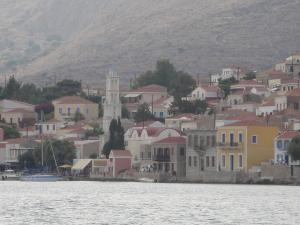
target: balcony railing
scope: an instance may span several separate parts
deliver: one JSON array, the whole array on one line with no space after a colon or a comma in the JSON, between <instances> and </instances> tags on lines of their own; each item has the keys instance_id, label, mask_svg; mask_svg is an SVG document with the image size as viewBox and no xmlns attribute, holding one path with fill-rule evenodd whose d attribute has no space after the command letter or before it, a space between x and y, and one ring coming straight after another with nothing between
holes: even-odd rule
<instances>
[{"instance_id":1,"label":"balcony railing","mask_svg":"<svg viewBox=\"0 0 300 225\"><path fill-rule=\"evenodd\" d=\"M218 147L224 149L241 149L243 147L243 143L232 142L228 143L224 143L220 142L219 144L218 142Z\"/></svg>"},{"instance_id":2,"label":"balcony railing","mask_svg":"<svg viewBox=\"0 0 300 225\"><path fill-rule=\"evenodd\" d=\"M168 155L154 155L153 158L154 161L163 162L169 162L170 160L170 156Z\"/></svg>"}]
</instances>

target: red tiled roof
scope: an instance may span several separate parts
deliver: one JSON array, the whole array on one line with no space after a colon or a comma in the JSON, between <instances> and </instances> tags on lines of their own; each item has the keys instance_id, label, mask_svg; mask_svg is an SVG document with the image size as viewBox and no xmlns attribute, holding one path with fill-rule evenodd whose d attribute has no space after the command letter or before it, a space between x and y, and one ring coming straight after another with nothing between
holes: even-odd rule
<instances>
[{"instance_id":1,"label":"red tiled roof","mask_svg":"<svg viewBox=\"0 0 300 225\"><path fill-rule=\"evenodd\" d=\"M225 126L225 127L236 126L266 126L266 124L259 120L244 120L234 123L226 125Z\"/></svg>"},{"instance_id":2,"label":"red tiled roof","mask_svg":"<svg viewBox=\"0 0 300 225\"><path fill-rule=\"evenodd\" d=\"M282 79L281 82L283 84L297 84L298 83L298 79L294 78L294 79L287 78L289 79Z\"/></svg>"},{"instance_id":3,"label":"red tiled roof","mask_svg":"<svg viewBox=\"0 0 300 225\"><path fill-rule=\"evenodd\" d=\"M159 141L158 141L154 143L167 144L186 144L186 140L185 138L180 136L181 137L168 137Z\"/></svg>"},{"instance_id":4,"label":"red tiled roof","mask_svg":"<svg viewBox=\"0 0 300 225\"><path fill-rule=\"evenodd\" d=\"M265 87L252 87L254 88L258 91L267 91L269 90Z\"/></svg>"},{"instance_id":5,"label":"red tiled roof","mask_svg":"<svg viewBox=\"0 0 300 225\"><path fill-rule=\"evenodd\" d=\"M130 151L126 150L111 150L111 153L113 157L132 157L132 153L131 155Z\"/></svg>"},{"instance_id":6,"label":"red tiled roof","mask_svg":"<svg viewBox=\"0 0 300 225\"><path fill-rule=\"evenodd\" d=\"M9 139L3 140L9 144L19 144L23 143L26 139L27 138L16 138L12 139Z\"/></svg>"},{"instance_id":7,"label":"red tiled roof","mask_svg":"<svg viewBox=\"0 0 300 225\"><path fill-rule=\"evenodd\" d=\"M83 98L79 96L66 96L53 100L58 104L97 104L93 102Z\"/></svg>"},{"instance_id":8,"label":"red tiled roof","mask_svg":"<svg viewBox=\"0 0 300 225\"><path fill-rule=\"evenodd\" d=\"M297 136L300 136L300 132L298 131L287 131L283 133L278 136L277 138L287 139L291 139Z\"/></svg>"},{"instance_id":9,"label":"red tiled roof","mask_svg":"<svg viewBox=\"0 0 300 225\"><path fill-rule=\"evenodd\" d=\"M192 113L182 113L184 114L179 114L174 116L168 119L184 119L185 118L190 119L194 119L198 117L198 116Z\"/></svg>"},{"instance_id":10,"label":"red tiled roof","mask_svg":"<svg viewBox=\"0 0 300 225\"><path fill-rule=\"evenodd\" d=\"M17 109L8 110L3 113L12 113L10 114L17 113L31 113L35 111L33 111L28 109L20 108L15 108Z\"/></svg>"},{"instance_id":11,"label":"red tiled roof","mask_svg":"<svg viewBox=\"0 0 300 225\"><path fill-rule=\"evenodd\" d=\"M271 101L267 101L260 106L275 106L274 100L269 100Z\"/></svg>"},{"instance_id":12,"label":"red tiled roof","mask_svg":"<svg viewBox=\"0 0 300 225\"><path fill-rule=\"evenodd\" d=\"M205 91L212 92L216 92L220 90L220 88L216 86L198 86L204 89Z\"/></svg>"},{"instance_id":13,"label":"red tiled roof","mask_svg":"<svg viewBox=\"0 0 300 225\"><path fill-rule=\"evenodd\" d=\"M149 121L140 122L135 124L133 127L147 127L152 124L158 121L151 120L147 120Z\"/></svg>"},{"instance_id":14,"label":"red tiled roof","mask_svg":"<svg viewBox=\"0 0 300 225\"><path fill-rule=\"evenodd\" d=\"M295 88L297 89L294 89L290 91L285 95L289 96L300 96L300 88Z\"/></svg>"},{"instance_id":15,"label":"red tiled roof","mask_svg":"<svg viewBox=\"0 0 300 225\"><path fill-rule=\"evenodd\" d=\"M131 92L135 92L133 93L138 92L167 92L167 88L163 86L154 84L152 84L150 85L144 86L139 88L135 90L129 91Z\"/></svg>"}]
</instances>

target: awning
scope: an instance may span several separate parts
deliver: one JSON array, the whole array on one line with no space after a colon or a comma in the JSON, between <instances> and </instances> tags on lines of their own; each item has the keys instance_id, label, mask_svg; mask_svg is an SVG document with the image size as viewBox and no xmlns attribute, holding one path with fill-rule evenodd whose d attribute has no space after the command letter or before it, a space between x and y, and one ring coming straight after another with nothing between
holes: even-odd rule
<instances>
[{"instance_id":1,"label":"awning","mask_svg":"<svg viewBox=\"0 0 300 225\"><path fill-rule=\"evenodd\" d=\"M72 170L84 170L92 160L93 159L80 159L73 165Z\"/></svg>"},{"instance_id":2,"label":"awning","mask_svg":"<svg viewBox=\"0 0 300 225\"><path fill-rule=\"evenodd\" d=\"M59 168L66 168L64 169L68 168L72 168L72 166L67 164L63 164L65 165L59 166Z\"/></svg>"},{"instance_id":3,"label":"awning","mask_svg":"<svg viewBox=\"0 0 300 225\"><path fill-rule=\"evenodd\" d=\"M123 97L128 98L132 97L132 98L140 96L142 94L128 94Z\"/></svg>"}]
</instances>

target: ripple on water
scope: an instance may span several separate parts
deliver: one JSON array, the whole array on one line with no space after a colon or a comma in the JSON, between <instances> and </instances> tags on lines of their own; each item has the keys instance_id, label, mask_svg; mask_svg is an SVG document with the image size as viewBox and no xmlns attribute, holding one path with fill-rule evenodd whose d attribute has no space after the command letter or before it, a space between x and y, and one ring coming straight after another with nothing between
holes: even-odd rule
<instances>
[{"instance_id":1,"label":"ripple on water","mask_svg":"<svg viewBox=\"0 0 300 225\"><path fill-rule=\"evenodd\" d=\"M73 224L176 224L261 224L297 224L300 220L299 210L300 206L300 191L299 187L285 186L214 185L202 184L169 184L98 182L64 182L48 183L0 182L0 224L6 225L31 224Z\"/></svg>"}]
</instances>

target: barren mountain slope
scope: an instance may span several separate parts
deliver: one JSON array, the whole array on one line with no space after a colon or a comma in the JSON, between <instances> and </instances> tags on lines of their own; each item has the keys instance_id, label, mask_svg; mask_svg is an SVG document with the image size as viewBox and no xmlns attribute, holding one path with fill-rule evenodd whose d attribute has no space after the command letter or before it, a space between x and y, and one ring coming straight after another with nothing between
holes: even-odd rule
<instances>
[{"instance_id":1,"label":"barren mountain slope","mask_svg":"<svg viewBox=\"0 0 300 225\"><path fill-rule=\"evenodd\" d=\"M108 69L112 66L125 78L153 68L157 59L168 58L180 69L193 73L205 74L209 72L216 72L227 64L238 64L257 69L265 68L282 59L294 51L300 50L300 0L294 0L194 0L85 0L74 0L70 1L54 0L43 1L33 0L1 0L0 5L0 69L7 71L15 68L18 74L26 76L30 81L51 80L55 74L58 78L67 77L100 82ZM21 60L7 65L7 58L12 59L15 54ZM9 46L3 42L3 38L7 39Z\"/></svg>"}]
</instances>

